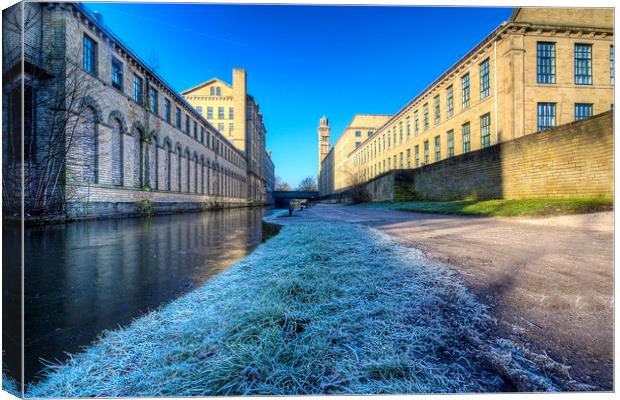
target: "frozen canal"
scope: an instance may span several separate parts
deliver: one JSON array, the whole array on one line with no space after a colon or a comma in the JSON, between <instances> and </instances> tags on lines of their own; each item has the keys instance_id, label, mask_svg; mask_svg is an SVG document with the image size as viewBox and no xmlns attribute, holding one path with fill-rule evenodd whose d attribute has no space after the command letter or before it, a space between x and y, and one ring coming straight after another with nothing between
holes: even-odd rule
<instances>
[{"instance_id":1,"label":"frozen canal","mask_svg":"<svg viewBox=\"0 0 620 400\"><path fill-rule=\"evenodd\" d=\"M261 220L266 211L262 209L235 209L193 214L189 214L130 219L92 221L27 229L25 233L25 376L27 382L36 378L43 365L40 359L53 361L66 359L65 352L75 353L93 340L104 330L122 326L149 310L168 302L197 287L251 252L262 241ZM3 361L11 372L19 369L19 324L18 313L5 312ZM4 290L20 287L19 274L9 273L19 268L19 235L4 227Z\"/></svg>"}]
</instances>

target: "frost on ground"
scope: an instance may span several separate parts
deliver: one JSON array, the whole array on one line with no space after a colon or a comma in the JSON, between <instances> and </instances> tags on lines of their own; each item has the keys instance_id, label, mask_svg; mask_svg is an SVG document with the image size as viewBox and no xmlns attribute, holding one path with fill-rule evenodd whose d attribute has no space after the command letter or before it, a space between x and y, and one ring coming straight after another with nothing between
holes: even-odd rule
<instances>
[{"instance_id":1,"label":"frost on ground","mask_svg":"<svg viewBox=\"0 0 620 400\"><path fill-rule=\"evenodd\" d=\"M565 369L543 356L534 356L506 341L489 338L486 329L492 322L486 311L446 269L430 263L417 251L400 246L386 236L371 229L348 224L313 224L288 226L244 260L198 289L158 310L144 316L125 328L104 333L98 342L63 365L52 368L44 381L28 390L28 397L149 396L180 396L246 394L375 393L467 392L515 390L541 391L567 389L568 376Z\"/></svg>"},{"instance_id":2,"label":"frost on ground","mask_svg":"<svg viewBox=\"0 0 620 400\"><path fill-rule=\"evenodd\" d=\"M17 384L15 380L5 373L4 369L3 367L2 376L2 390L3 390L19 398L21 398L20 390L19 389Z\"/></svg>"}]
</instances>

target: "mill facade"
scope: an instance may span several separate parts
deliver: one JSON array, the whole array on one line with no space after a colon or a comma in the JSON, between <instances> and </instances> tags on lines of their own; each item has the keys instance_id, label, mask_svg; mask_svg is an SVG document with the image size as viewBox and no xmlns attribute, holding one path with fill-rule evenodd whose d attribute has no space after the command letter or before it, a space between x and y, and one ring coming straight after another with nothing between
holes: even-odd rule
<instances>
[{"instance_id":1,"label":"mill facade","mask_svg":"<svg viewBox=\"0 0 620 400\"><path fill-rule=\"evenodd\" d=\"M23 2L3 11L3 46L4 58L3 101L3 202L5 213L20 214L23 199L26 213L30 215L54 213L76 217L92 217L140 212L166 212L246 205L264 202L265 197L256 181L264 165L263 152L245 152L249 145L264 150L264 131L258 143L249 143L220 131L179 94L104 24L101 16L91 13L80 3L41 3ZM239 119L246 120L246 106L238 106Z\"/></svg>"},{"instance_id":2,"label":"mill facade","mask_svg":"<svg viewBox=\"0 0 620 400\"><path fill-rule=\"evenodd\" d=\"M509 20L499 26L463 57L415 97L347 155L348 164L360 181L364 182L389 171L416 168L568 123L586 118L613 109L614 81L613 10L600 8L517 8ZM347 187L322 185L327 188L321 195L334 193ZM322 172L320 180L331 180ZM345 171L335 171L332 176Z\"/></svg>"}]
</instances>

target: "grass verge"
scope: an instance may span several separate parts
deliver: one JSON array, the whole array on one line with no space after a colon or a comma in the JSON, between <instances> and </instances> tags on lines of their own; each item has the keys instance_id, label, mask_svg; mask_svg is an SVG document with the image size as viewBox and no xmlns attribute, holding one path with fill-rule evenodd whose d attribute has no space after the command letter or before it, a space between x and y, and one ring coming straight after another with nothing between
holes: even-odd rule
<instances>
[{"instance_id":1,"label":"grass verge","mask_svg":"<svg viewBox=\"0 0 620 400\"><path fill-rule=\"evenodd\" d=\"M7 374L5 372L4 367L3 365L2 378L2 390L3 390L19 398L21 398L20 388L18 386L15 380Z\"/></svg>"},{"instance_id":2,"label":"grass verge","mask_svg":"<svg viewBox=\"0 0 620 400\"><path fill-rule=\"evenodd\" d=\"M515 216L544 216L576 214L613 210L613 199L609 197L589 197L587 198L545 199L499 200L469 200L440 202L432 201L416 201L392 203L370 203L363 206L394 209L396 210L426 213L471 215L482 216L500 216L504 217Z\"/></svg>"},{"instance_id":3,"label":"grass verge","mask_svg":"<svg viewBox=\"0 0 620 400\"><path fill-rule=\"evenodd\" d=\"M45 380L27 390L26 397L102 397L245 395L280 395L340 393L372 394L376 393L467 392L514 390L556 390L568 387L565 369L546 357L535 358L509 341L488 337L488 328L493 322L486 311L444 267L431 264L418 251L400 246L384 235L372 229L348 224L308 224L289 226L230 269L189 294L136 320L128 327L104 333L99 341L61 365L50 366Z\"/></svg>"}]
</instances>

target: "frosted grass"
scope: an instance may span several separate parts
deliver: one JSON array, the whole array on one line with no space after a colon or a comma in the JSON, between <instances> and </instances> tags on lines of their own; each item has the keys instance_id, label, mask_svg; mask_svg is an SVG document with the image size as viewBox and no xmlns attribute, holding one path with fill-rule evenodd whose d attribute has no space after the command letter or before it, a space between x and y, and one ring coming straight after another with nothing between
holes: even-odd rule
<instances>
[{"instance_id":1,"label":"frosted grass","mask_svg":"<svg viewBox=\"0 0 620 400\"><path fill-rule=\"evenodd\" d=\"M341 394L475 392L514 390L541 391L562 389L561 383L570 381L566 369L544 356L533 355L507 341L488 337L487 329L493 322L486 311L446 269L425 259L420 252L400 246L383 234L369 228L347 224L308 224L283 227L281 233L256 249L250 256L196 290L138 319L126 328L102 333L100 340L62 365L51 367L45 380L27 390L27 397L155 396L259 395L337 393Z\"/></svg>"},{"instance_id":2,"label":"frosted grass","mask_svg":"<svg viewBox=\"0 0 620 400\"><path fill-rule=\"evenodd\" d=\"M17 397L21 398L20 387L19 389L17 384L13 378L6 374L3 366L2 377L2 390L3 390Z\"/></svg>"}]
</instances>

